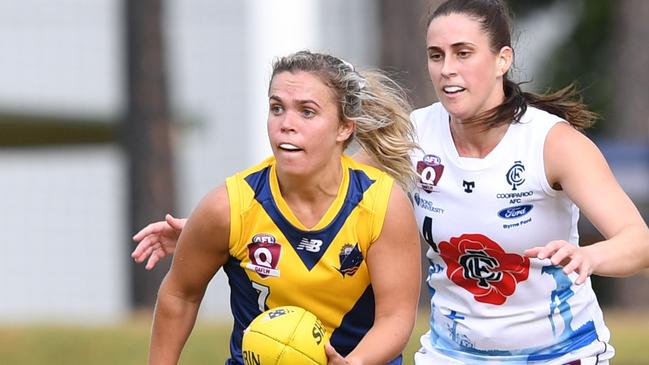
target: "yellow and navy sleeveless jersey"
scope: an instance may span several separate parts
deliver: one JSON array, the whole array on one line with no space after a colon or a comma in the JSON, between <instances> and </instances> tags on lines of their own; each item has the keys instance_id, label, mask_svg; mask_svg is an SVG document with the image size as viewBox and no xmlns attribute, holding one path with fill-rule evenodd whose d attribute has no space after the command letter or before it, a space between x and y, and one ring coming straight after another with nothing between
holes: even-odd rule
<instances>
[{"instance_id":1,"label":"yellow and navy sleeveless jersey","mask_svg":"<svg viewBox=\"0 0 649 365\"><path fill-rule=\"evenodd\" d=\"M346 156L342 156L343 177L336 198L319 222L314 227L306 228L294 215L281 195L277 179L275 161L272 157L255 166L228 178L226 183L230 204L231 223L229 248L230 258L224 267L231 289L230 302L234 320L229 364L243 364L241 349L242 332L255 317L267 309L285 305L300 306L314 313L325 325L333 347L343 356L352 350L373 324L374 316L374 298L366 261L368 249L381 233L393 182L392 178L377 169L356 162Z\"/></svg>"}]
</instances>

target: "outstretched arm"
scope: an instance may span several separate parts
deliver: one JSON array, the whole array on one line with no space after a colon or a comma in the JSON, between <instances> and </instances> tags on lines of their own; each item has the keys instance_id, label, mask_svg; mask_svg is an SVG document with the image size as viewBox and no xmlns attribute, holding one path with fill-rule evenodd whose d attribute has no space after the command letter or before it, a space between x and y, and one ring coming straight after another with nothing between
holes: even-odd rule
<instances>
[{"instance_id":1,"label":"outstretched arm","mask_svg":"<svg viewBox=\"0 0 649 365\"><path fill-rule=\"evenodd\" d=\"M138 263L142 263L148 258L145 268L150 270L163 258L174 253L180 234L187 220L186 218L176 218L169 214L167 214L164 221L155 222L148 225L133 236L133 240L139 243L130 255Z\"/></svg>"},{"instance_id":2,"label":"outstretched arm","mask_svg":"<svg viewBox=\"0 0 649 365\"><path fill-rule=\"evenodd\" d=\"M367 263L375 298L375 316L374 325L357 346L345 359L345 363L332 363L330 357L330 364L384 364L397 357L403 350L411 334L414 325L420 289L421 271L420 245L417 227L410 202L399 185L394 183L384 224L380 237L371 245L367 255Z\"/></svg>"},{"instance_id":3,"label":"outstretched arm","mask_svg":"<svg viewBox=\"0 0 649 365\"><path fill-rule=\"evenodd\" d=\"M542 247L538 247L525 251L528 256L542 258L550 258L553 264L564 266L564 273L578 272L579 276L575 283L582 284L590 274L619 277L632 275L642 269L649 267L649 230L638 210L616 180L599 149L585 136L566 124L560 122L551 129L546 140L544 155L548 181L559 185L603 236L604 240L585 247L576 247L564 241L553 241Z\"/></svg>"},{"instance_id":4,"label":"outstretched arm","mask_svg":"<svg viewBox=\"0 0 649 365\"><path fill-rule=\"evenodd\" d=\"M225 186L221 186L208 194L199 204L190 217L180 235L172 264L160 287L155 309L149 358L149 364L176 364L185 343L194 325L200 304L208 284L215 273L225 264L229 254L229 203Z\"/></svg>"}]
</instances>

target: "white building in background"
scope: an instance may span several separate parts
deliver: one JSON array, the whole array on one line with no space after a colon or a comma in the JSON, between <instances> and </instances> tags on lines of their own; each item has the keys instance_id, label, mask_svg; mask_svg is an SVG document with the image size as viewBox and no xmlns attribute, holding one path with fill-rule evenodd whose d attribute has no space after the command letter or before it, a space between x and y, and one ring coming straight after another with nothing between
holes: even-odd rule
<instances>
[{"instance_id":1,"label":"white building in background","mask_svg":"<svg viewBox=\"0 0 649 365\"><path fill-rule=\"evenodd\" d=\"M266 136L266 93L272 58L305 48L332 53L362 66L375 66L377 59L377 3L371 0L169 0L165 1L166 45L170 90L175 118L185 124L176 137L176 167L180 204L177 215L187 215L204 194L234 172L257 161L270 153ZM0 323L45 321L106 322L124 319L129 313L128 293L129 237L127 215L126 160L118 146L92 146L68 148L0 149ZM101 120L118 120L125 107L124 34L123 9L121 0L1 0L0 11L0 113L82 117ZM202 309L202 317L228 317L229 297L222 272L212 282Z\"/></svg>"}]
</instances>

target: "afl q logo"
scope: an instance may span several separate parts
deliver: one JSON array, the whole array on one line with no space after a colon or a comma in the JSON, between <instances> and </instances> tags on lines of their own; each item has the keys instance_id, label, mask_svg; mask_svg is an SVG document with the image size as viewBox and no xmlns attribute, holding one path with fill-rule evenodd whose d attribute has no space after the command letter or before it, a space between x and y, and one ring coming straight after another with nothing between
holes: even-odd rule
<instances>
[{"instance_id":1,"label":"afl q logo","mask_svg":"<svg viewBox=\"0 0 649 365\"><path fill-rule=\"evenodd\" d=\"M428 193L432 192L434 188L438 183L441 177L444 170L444 165L441 164L441 160L438 156L432 155L425 155L422 160L417 162L416 169L420 177L420 185L422 189Z\"/></svg>"},{"instance_id":2,"label":"afl q logo","mask_svg":"<svg viewBox=\"0 0 649 365\"><path fill-rule=\"evenodd\" d=\"M513 191L517 190L517 187L521 185L525 182L525 178L523 176L525 169L524 165L519 161L515 161L514 165L508 170L506 177L507 181L512 187Z\"/></svg>"},{"instance_id":3,"label":"afl q logo","mask_svg":"<svg viewBox=\"0 0 649 365\"><path fill-rule=\"evenodd\" d=\"M265 278L269 276L279 277L279 270L277 270L279 259L281 255L281 245L277 243L275 237L269 234L261 233L262 234L257 234L252 238L252 242L247 245L249 262L246 263L246 267L256 272L261 278Z\"/></svg>"}]
</instances>

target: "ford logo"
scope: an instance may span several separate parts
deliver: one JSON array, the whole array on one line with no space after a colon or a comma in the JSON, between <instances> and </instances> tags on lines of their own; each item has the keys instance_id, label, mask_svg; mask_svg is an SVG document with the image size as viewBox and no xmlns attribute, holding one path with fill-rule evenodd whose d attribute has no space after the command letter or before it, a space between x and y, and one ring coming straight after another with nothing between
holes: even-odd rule
<instances>
[{"instance_id":1,"label":"ford logo","mask_svg":"<svg viewBox=\"0 0 649 365\"><path fill-rule=\"evenodd\" d=\"M532 209L534 205L528 204L524 205L516 206L506 208L499 211L498 214L501 218L508 219L515 219L523 216L529 213Z\"/></svg>"}]
</instances>

